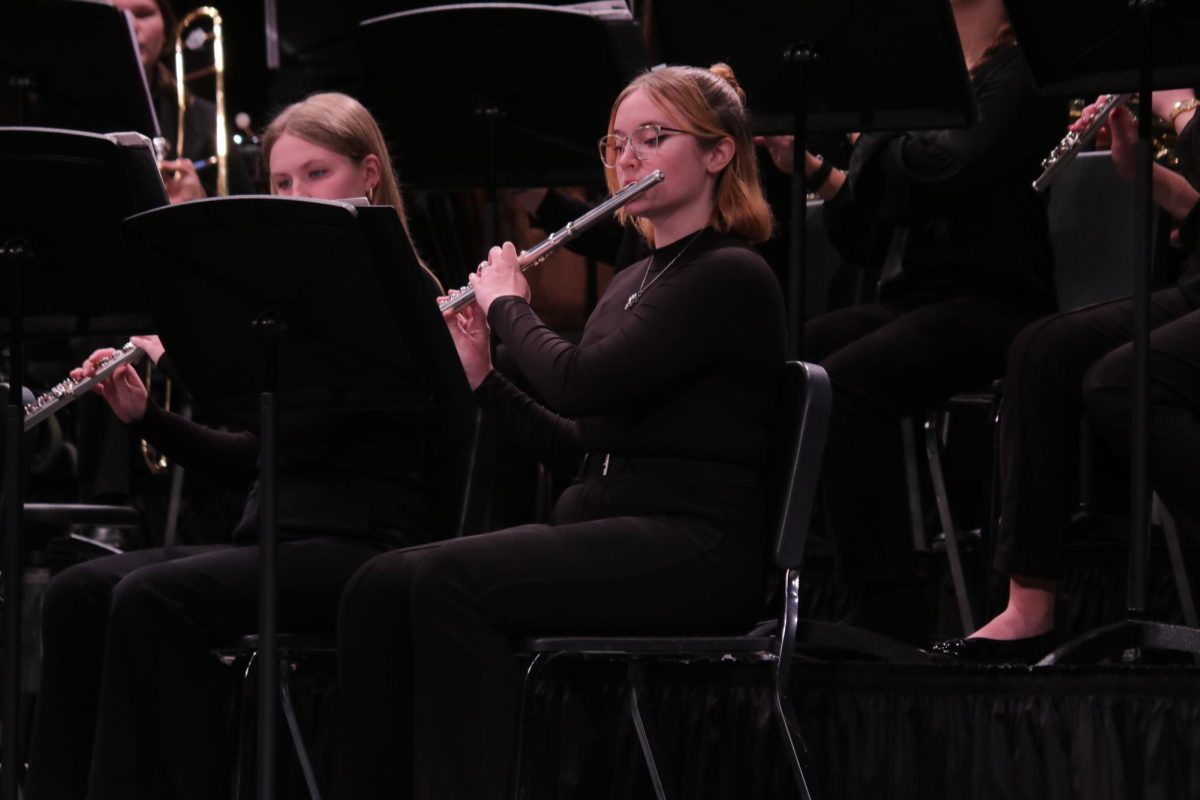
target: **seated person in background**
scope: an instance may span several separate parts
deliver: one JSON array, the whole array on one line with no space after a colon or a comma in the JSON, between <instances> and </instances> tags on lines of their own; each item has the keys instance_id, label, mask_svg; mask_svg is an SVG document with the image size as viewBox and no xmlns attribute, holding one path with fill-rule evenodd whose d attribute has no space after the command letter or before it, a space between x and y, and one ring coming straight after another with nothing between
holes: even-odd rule
<instances>
[{"instance_id":1,"label":"seated person in background","mask_svg":"<svg viewBox=\"0 0 1200 800\"><path fill-rule=\"evenodd\" d=\"M46 590L43 619L44 656L25 798L216 798L228 793L227 671L208 651L257 629L259 554L256 538L259 508L257 487L251 493L231 545L156 548L88 561L58 574ZM333 633L342 586L359 566L383 550L430 541L453 533L465 466L464 443L473 410L441 397L442 406L428 414L376 411L284 414L280 417L278 595L280 627L298 633ZM284 110L266 130L263 146L276 195L333 199L366 196L404 216L397 181L379 128L365 107L344 94L317 94ZM137 373L126 365L96 387L121 420L185 467L245 479L255 475L259 444L252 432L226 433L202 427L150 404ZM97 351L73 376L88 375L109 351ZM430 278L430 303L441 288Z\"/></svg>"},{"instance_id":2,"label":"seated person in background","mask_svg":"<svg viewBox=\"0 0 1200 800\"><path fill-rule=\"evenodd\" d=\"M940 652L979 661L1037 661L1055 647L1055 601L1066 533L1078 503L1080 440L1080 419L1085 410L1111 457L1123 460L1129 457L1132 304L1128 298L1047 317L1028 326L1015 340L1008 357L1000 445L1002 512L995 568L1010 577L1007 608L968 638L951 639L934 646ZM1200 312L1200 278L1194 268L1175 286L1155 292L1151 298L1149 450L1152 485L1184 529L1200 533L1200 488L1194 467L1200 448ZM1195 98L1191 91L1154 93L1152 110L1181 130L1178 145L1183 176L1156 164L1153 173L1154 202L1180 221L1183 243L1200 259L1200 138L1195 121ZM1111 113L1112 157L1119 176L1132 182L1134 175L1135 122L1122 106ZM1083 128L1095 109L1093 104L1076 125Z\"/></svg>"},{"instance_id":3,"label":"seated person in background","mask_svg":"<svg viewBox=\"0 0 1200 800\"><path fill-rule=\"evenodd\" d=\"M822 500L836 548L839 574L861 588L861 599L846 620L850 624L920 643L929 635L915 585L912 546L907 530L900 419L923 413L957 392L975 389L1002 375L1007 345L1021 328L1056 306L1045 201L1030 188L1042 158L1060 138L1057 104L1037 95L1000 0L952 0L951 4L980 113L979 121L964 129L864 134L857 140L848 171L833 169L805 152L804 168L822 199L830 238L849 262L869 266L886 261L878 301L827 313L810 320L805 327L803 358L821 364L829 373L835 398L822 475Z\"/></svg>"}]
</instances>

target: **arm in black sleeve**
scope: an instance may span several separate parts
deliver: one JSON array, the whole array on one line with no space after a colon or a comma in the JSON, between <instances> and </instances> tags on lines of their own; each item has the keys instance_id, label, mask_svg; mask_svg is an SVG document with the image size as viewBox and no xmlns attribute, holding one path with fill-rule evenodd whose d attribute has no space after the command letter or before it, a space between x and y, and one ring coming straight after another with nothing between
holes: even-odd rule
<instances>
[{"instance_id":1,"label":"arm in black sleeve","mask_svg":"<svg viewBox=\"0 0 1200 800\"><path fill-rule=\"evenodd\" d=\"M477 400L486 413L500 417L504 420L506 429L515 441L522 445L532 456L561 474L568 474L577 467L584 450L578 443L578 427L575 421L552 412L526 394L496 371L492 371L477 388L475 394Z\"/></svg>"},{"instance_id":2,"label":"arm in black sleeve","mask_svg":"<svg viewBox=\"0 0 1200 800\"><path fill-rule=\"evenodd\" d=\"M234 433L214 430L163 410L155 403L149 402L141 420L131 426L135 433L186 468L199 470L240 485L253 478L257 470L258 447L257 438L249 432Z\"/></svg>"},{"instance_id":3,"label":"arm in black sleeve","mask_svg":"<svg viewBox=\"0 0 1200 800\"><path fill-rule=\"evenodd\" d=\"M835 196L824 202L822 210L827 234L835 247L846 262L868 269L878 268L885 259L894 226L877 215L865 204L855 203L853 182L846 179Z\"/></svg>"},{"instance_id":4,"label":"arm in black sleeve","mask_svg":"<svg viewBox=\"0 0 1200 800\"><path fill-rule=\"evenodd\" d=\"M753 328L753 321L731 318L728 309L755 309L767 290L761 279L771 274L764 264L758 272L747 259L761 261L760 257L746 249L727 249L711 253L682 269L670 291L648 291L640 303L623 313L622 323L598 341L576 346L556 334L539 319L525 300L514 296L500 297L490 306L488 319L539 396L554 410L573 417L609 412L631 402L652 395L707 364L731 353L733 337L742 326Z\"/></svg>"},{"instance_id":5,"label":"arm in black sleeve","mask_svg":"<svg viewBox=\"0 0 1200 800\"><path fill-rule=\"evenodd\" d=\"M853 171L855 202L867 204L885 218L904 223L953 214L969 203L981 187L991 186L1016 171L1028 169L1045 147L1048 118L1046 101L1035 94L1023 59L1014 51L1005 51L992 57L998 61L980 68L987 71L974 84L980 118L968 128L909 132L884 136Z\"/></svg>"}]
</instances>

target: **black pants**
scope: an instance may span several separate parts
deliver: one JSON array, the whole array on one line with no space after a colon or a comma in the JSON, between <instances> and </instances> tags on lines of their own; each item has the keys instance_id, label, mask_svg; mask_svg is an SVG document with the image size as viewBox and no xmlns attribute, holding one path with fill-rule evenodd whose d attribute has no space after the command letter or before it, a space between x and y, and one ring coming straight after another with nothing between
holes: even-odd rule
<instances>
[{"instance_id":1,"label":"black pants","mask_svg":"<svg viewBox=\"0 0 1200 800\"><path fill-rule=\"evenodd\" d=\"M229 672L210 652L211 648L257 630L259 556L257 546L214 545L137 551L78 564L55 577L46 591L43 616L44 650L41 683L25 796L28 800L93 798L200 799L227 797L231 762ZM278 561L280 628L303 633L333 633L338 599L349 576L380 549L347 539L316 538L279 544Z\"/></svg>"},{"instance_id":2,"label":"black pants","mask_svg":"<svg viewBox=\"0 0 1200 800\"><path fill-rule=\"evenodd\" d=\"M1026 310L988 298L959 297L935 301L914 308L884 303L860 305L815 317L805 327L805 358L826 368L833 387L833 407L822 472L822 498L835 543L839 570L847 579L865 582L904 582L912 551L907 522L900 419L923 413L956 393L978 389L1002 374L1005 353L1013 337L1030 320Z\"/></svg>"},{"instance_id":3,"label":"black pants","mask_svg":"<svg viewBox=\"0 0 1200 800\"><path fill-rule=\"evenodd\" d=\"M1001 427L1002 515L995 567L1008 574L1053 579L1061 573L1064 536L1078 501L1080 425L1085 408L1096 432L1109 447L1110 458L1129 459L1132 303L1122 299L1040 319L1021 332L1011 351L1005 382L1005 402ZM1151 482L1181 523L1193 527L1200 521L1200 485L1195 472L1200 435L1196 417L1200 409L1200 315L1177 287L1156 292L1151 297L1150 420Z\"/></svg>"},{"instance_id":4,"label":"black pants","mask_svg":"<svg viewBox=\"0 0 1200 800\"><path fill-rule=\"evenodd\" d=\"M502 798L507 793L521 673L509 637L526 633L578 633L742 630L763 607L762 505L750 506L732 490L715 486L682 503L674 502L653 482L627 483L609 478L572 486L559 501L553 526L523 526L385 554L367 563L347 586L339 623L342 715L336 794L342 798L416 797L429 800ZM648 515L594 518L606 509L643 506ZM746 513L723 513L723 501L731 499L726 508L751 508ZM675 513L655 513L654 505L675 506Z\"/></svg>"}]
</instances>

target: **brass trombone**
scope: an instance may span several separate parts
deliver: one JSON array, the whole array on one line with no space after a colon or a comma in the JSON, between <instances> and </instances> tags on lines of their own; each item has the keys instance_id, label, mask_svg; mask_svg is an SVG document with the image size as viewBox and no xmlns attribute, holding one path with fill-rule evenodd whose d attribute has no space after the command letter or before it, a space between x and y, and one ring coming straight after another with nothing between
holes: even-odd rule
<instances>
[{"instance_id":1,"label":"brass trombone","mask_svg":"<svg viewBox=\"0 0 1200 800\"><path fill-rule=\"evenodd\" d=\"M186 82L209 75L215 75L216 130L215 135L216 154L215 159L217 170L216 191L219 196L228 196L228 146L225 91L224 85L225 65L222 19L218 10L210 6L202 6L190 12L181 19L176 29L174 42L178 121L175 157L181 159L185 142L185 116L187 104ZM185 71L184 50L197 51L212 42L212 64L189 72ZM211 21L211 31L194 25L205 17Z\"/></svg>"}]
</instances>

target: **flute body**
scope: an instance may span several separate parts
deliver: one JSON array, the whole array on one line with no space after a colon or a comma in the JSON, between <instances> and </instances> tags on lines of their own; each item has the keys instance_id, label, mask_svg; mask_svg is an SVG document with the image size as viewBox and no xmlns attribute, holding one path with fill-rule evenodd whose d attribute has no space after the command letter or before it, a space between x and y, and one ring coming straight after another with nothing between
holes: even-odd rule
<instances>
[{"instance_id":1,"label":"flute body","mask_svg":"<svg viewBox=\"0 0 1200 800\"><path fill-rule=\"evenodd\" d=\"M644 178L626 187L529 249L521 252L518 257L518 266L524 271L540 263L560 247L578 236L666 178L662 170L656 170ZM458 294L439 304L439 310L443 312L456 309L474 300L475 290L468 285L461 288Z\"/></svg>"},{"instance_id":2,"label":"flute body","mask_svg":"<svg viewBox=\"0 0 1200 800\"><path fill-rule=\"evenodd\" d=\"M1132 97L1131 93L1104 95L1098 109L1085 129L1079 132L1069 131L1059 144L1042 163L1043 173L1031 184L1038 193L1044 191L1081 150L1095 137L1101 127L1107 122L1110 113L1115 107L1126 104Z\"/></svg>"},{"instance_id":3,"label":"flute body","mask_svg":"<svg viewBox=\"0 0 1200 800\"><path fill-rule=\"evenodd\" d=\"M146 353L128 341L121 349L105 360L101 361L92 375L77 381L67 378L36 398L24 407L24 430L28 431L57 411L69 405L124 364L136 364Z\"/></svg>"}]
</instances>

